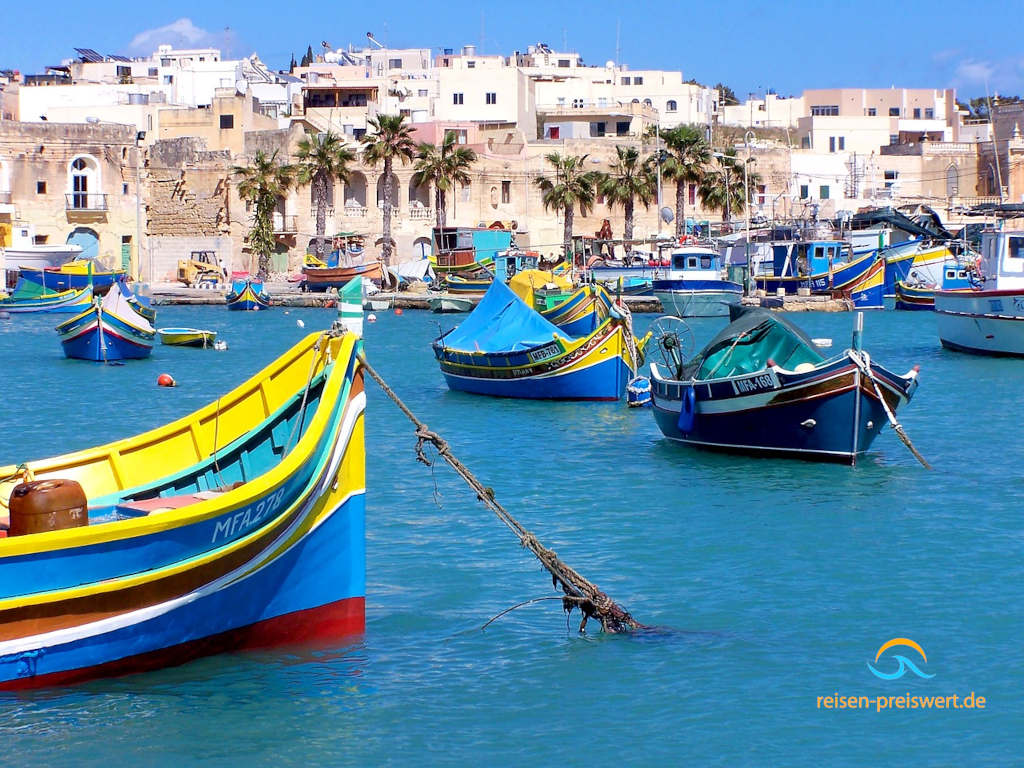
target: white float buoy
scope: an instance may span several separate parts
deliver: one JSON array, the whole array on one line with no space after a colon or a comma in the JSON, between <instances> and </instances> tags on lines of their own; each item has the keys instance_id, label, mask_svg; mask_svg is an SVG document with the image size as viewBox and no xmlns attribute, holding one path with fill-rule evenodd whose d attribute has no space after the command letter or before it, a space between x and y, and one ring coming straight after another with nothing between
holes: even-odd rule
<instances>
[{"instance_id":1,"label":"white float buoy","mask_svg":"<svg viewBox=\"0 0 1024 768\"><path fill-rule=\"evenodd\" d=\"M367 322L376 322L377 318L375 314L373 313L369 313L366 318Z\"/></svg>"},{"instance_id":2,"label":"white float buoy","mask_svg":"<svg viewBox=\"0 0 1024 768\"><path fill-rule=\"evenodd\" d=\"M300 319L299 318L296 322L297 327L301 328L300 329L305 327L304 321Z\"/></svg>"}]
</instances>

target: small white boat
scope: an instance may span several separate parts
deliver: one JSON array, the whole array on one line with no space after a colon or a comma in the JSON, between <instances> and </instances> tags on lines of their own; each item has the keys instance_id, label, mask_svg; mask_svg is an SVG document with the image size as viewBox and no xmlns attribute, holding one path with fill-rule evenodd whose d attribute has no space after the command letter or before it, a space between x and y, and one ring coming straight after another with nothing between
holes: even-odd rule
<instances>
[{"instance_id":1,"label":"small white boat","mask_svg":"<svg viewBox=\"0 0 1024 768\"><path fill-rule=\"evenodd\" d=\"M663 276L653 280L654 295L659 299L665 312L678 317L709 317L729 315L729 306L741 303L743 289L740 284L723 279L723 271L719 253L713 248L705 246L683 246L672 251L670 267Z\"/></svg>"},{"instance_id":2,"label":"small white boat","mask_svg":"<svg viewBox=\"0 0 1024 768\"><path fill-rule=\"evenodd\" d=\"M974 354L1024 357L1024 230L989 230L982 233L982 254L978 262L977 289L939 290L935 291L935 308L940 341L944 347Z\"/></svg>"},{"instance_id":3,"label":"small white boat","mask_svg":"<svg viewBox=\"0 0 1024 768\"><path fill-rule=\"evenodd\" d=\"M14 282L19 267L26 267L38 270L53 267L58 267L80 256L82 252L81 246L72 244L36 244L34 227L30 224L17 223L12 226L10 246L0 247L0 290L9 284L6 272L11 272L10 283Z\"/></svg>"},{"instance_id":4,"label":"small white boat","mask_svg":"<svg viewBox=\"0 0 1024 768\"><path fill-rule=\"evenodd\" d=\"M451 313L468 312L472 310L477 302L477 300L467 298L447 296L436 296L428 299L428 304L432 312L441 313Z\"/></svg>"}]
</instances>

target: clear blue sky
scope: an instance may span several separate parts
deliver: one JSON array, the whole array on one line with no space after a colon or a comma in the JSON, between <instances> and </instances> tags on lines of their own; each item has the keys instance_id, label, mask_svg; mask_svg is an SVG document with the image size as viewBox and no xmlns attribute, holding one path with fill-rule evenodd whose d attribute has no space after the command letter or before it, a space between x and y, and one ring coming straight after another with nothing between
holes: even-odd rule
<instances>
[{"instance_id":1,"label":"clear blue sky","mask_svg":"<svg viewBox=\"0 0 1024 768\"><path fill-rule=\"evenodd\" d=\"M57 0L44 6L28 2L9 3L2 16L6 33L0 49L0 66L32 73L74 55L73 47L91 47L103 53L141 54L151 52L159 42L219 46L232 58L256 52L273 68L286 68L292 53L299 59L309 43L317 51L322 40L336 47L365 44L366 31L393 47L452 47L483 42L482 53L507 53L539 41L581 52L586 63L599 64L616 57L616 30L619 25L620 60L633 68L676 69L709 85L720 81L732 87L739 98L771 88L784 95L825 87L957 87L959 96L984 95L986 77L993 92L1024 95L1024 19L1020 0L971 2L875 0L841 3L828 0L795 0L772 3L729 0L698 5L684 0L564 2L444 2L338 3L268 2L260 0L185 1L159 8L138 1L112 0L99 4Z\"/></svg>"}]
</instances>

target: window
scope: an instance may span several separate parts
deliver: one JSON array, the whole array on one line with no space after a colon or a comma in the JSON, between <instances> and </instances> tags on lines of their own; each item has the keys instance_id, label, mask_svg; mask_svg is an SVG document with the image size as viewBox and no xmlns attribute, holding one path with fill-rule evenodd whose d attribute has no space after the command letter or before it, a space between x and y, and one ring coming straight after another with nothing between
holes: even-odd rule
<instances>
[{"instance_id":1,"label":"window","mask_svg":"<svg viewBox=\"0 0 1024 768\"><path fill-rule=\"evenodd\" d=\"M925 119L934 119L934 108L925 108L924 113Z\"/></svg>"},{"instance_id":2,"label":"window","mask_svg":"<svg viewBox=\"0 0 1024 768\"><path fill-rule=\"evenodd\" d=\"M428 95L428 90L426 89L419 89L417 93L418 97L427 97Z\"/></svg>"},{"instance_id":3,"label":"window","mask_svg":"<svg viewBox=\"0 0 1024 768\"><path fill-rule=\"evenodd\" d=\"M673 112L677 111L677 102L674 100L668 100L666 106L666 112Z\"/></svg>"},{"instance_id":4,"label":"window","mask_svg":"<svg viewBox=\"0 0 1024 768\"><path fill-rule=\"evenodd\" d=\"M496 104L496 92L489 92L485 94L485 98L486 104L491 105Z\"/></svg>"},{"instance_id":5,"label":"window","mask_svg":"<svg viewBox=\"0 0 1024 768\"><path fill-rule=\"evenodd\" d=\"M566 68L570 67L571 62L567 59L558 59L558 68Z\"/></svg>"},{"instance_id":6,"label":"window","mask_svg":"<svg viewBox=\"0 0 1024 768\"><path fill-rule=\"evenodd\" d=\"M566 99L564 96L561 96L557 97L557 106L562 107L564 107L566 103Z\"/></svg>"},{"instance_id":7,"label":"window","mask_svg":"<svg viewBox=\"0 0 1024 768\"><path fill-rule=\"evenodd\" d=\"M643 77L641 76L637 76L633 78L633 81L634 85L642 85L643 83Z\"/></svg>"},{"instance_id":8,"label":"window","mask_svg":"<svg viewBox=\"0 0 1024 768\"><path fill-rule=\"evenodd\" d=\"M839 116L839 109L838 105L813 105L811 108L811 116Z\"/></svg>"},{"instance_id":9,"label":"window","mask_svg":"<svg viewBox=\"0 0 1024 768\"><path fill-rule=\"evenodd\" d=\"M834 153L836 150L836 137L829 137L829 151Z\"/></svg>"},{"instance_id":10,"label":"window","mask_svg":"<svg viewBox=\"0 0 1024 768\"><path fill-rule=\"evenodd\" d=\"M148 68L148 76L150 77L154 77L158 76L158 69L154 67L150 67L152 68Z\"/></svg>"},{"instance_id":11,"label":"window","mask_svg":"<svg viewBox=\"0 0 1024 768\"><path fill-rule=\"evenodd\" d=\"M1024 259L1024 237L1018 236L1011 236L1007 238L1007 254L1009 258Z\"/></svg>"},{"instance_id":12,"label":"window","mask_svg":"<svg viewBox=\"0 0 1024 768\"><path fill-rule=\"evenodd\" d=\"M162 58L160 64L160 66L165 67L170 67L171 65L171 59L169 58Z\"/></svg>"},{"instance_id":13,"label":"window","mask_svg":"<svg viewBox=\"0 0 1024 768\"><path fill-rule=\"evenodd\" d=\"M129 187L128 183L122 183L122 194L124 195L128 195L129 193Z\"/></svg>"},{"instance_id":14,"label":"window","mask_svg":"<svg viewBox=\"0 0 1024 768\"><path fill-rule=\"evenodd\" d=\"M616 121L616 136L625 136L629 135L630 123L629 121Z\"/></svg>"},{"instance_id":15,"label":"window","mask_svg":"<svg viewBox=\"0 0 1024 768\"><path fill-rule=\"evenodd\" d=\"M388 62L388 69L400 69L402 66L402 62L401 58L391 58Z\"/></svg>"},{"instance_id":16,"label":"window","mask_svg":"<svg viewBox=\"0 0 1024 768\"><path fill-rule=\"evenodd\" d=\"M689 184L688 191L688 201L689 205L694 206L696 205L697 184Z\"/></svg>"},{"instance_id":17,"label":"window","mask_svg":"<svg viewBox=\"0 0 1024 768\"><path fill-rule=\"evenodd\" d=\"M920 119L921 117L921 108L914 108L913 111L913 119Z\"/></svg>"},{"instance_id":18,"label":"window","mask_svg":"<svg viewBox=\"0 0 1024 768\"><path fill-rule=\"evenodd\" d=\"M828 200L830 195L830 189L828 185L821 185L819 188L819 199L824 200Z\"/></svg>"},{"instance_id":19,"label":"window","mask_svg":"<svg viewBox=\"0 0 1024 768\"><path fill-rule=\"evenodd\" d=\"M467 64L467 68L475 68L476 62L474 61L468 61Z\"/></svg>"},{"instance_id":20,"label":"window","mask_svg":"<svg viewBox=\"0 0 1024 768\"><path fill-rule=\"evenodd\" d=\"M631 83L631 78L629 77L625 77L621 78L621 84L624 85L630 85Z\"/></svg>"},{"instance_id":21,"label":"window","mask_svg":"<svg viewBox=\"0 0 1024 768\"><path fill-rule=\"evenodd\" d=\"M406 117L411 117L411 110L409 109L400 109L399 112L400 115Z\"/></svg>"},{"instance_id":22,"label":"window","mask_svg":"<svg viewBox=\"0 0 1024 768\"><path fill-rule=\"evenodd\" d=\"M894 170L884 170L884 180L885 178L884 187L886 189L891 189L894 185L898 177L898 172Z\"/></svg>"},{"instance_id":23,"label":"window","mask_svg":"<svg viewBox=\"0 0 1024 768\"><path fill-rule=\"evenodd\" d=\"M590 122L590 136L593 137L599 138L604 136L606 129L606 122Z\"/></svg>"},{"instance_id":24,"label":"window","mask_svg":"<svg viewBox=\"0 0 1024 768\"><path fill-rule=\"evenodd\" d=\"M756 202L760 205L765 205L767 198L766 185L762 184L758 184L756 188L757 192L757 198Z\"/></svg>"},{"instance_id":25,"label":"window","mask_svg":"<svg viewBox=\"0 0 1024 768\"><path fill-rule=\"evenodd\" d=\"M48 235L34 235L33 239L34 245L43 245L47 244L48 240Z\"/></svg>"},{"instance_id":26,"label":"window","mask_svg":"<svg viewBox=\"0 0 1024 768\"><path fill-rule=\"evenodd\" d=\"M507 180L503 180L501 183L501 200L502 204L509 204L511 201L511 181Z\"/></svg>"},{"instance_id":27,"label":"window","mask_svg":"<svg viewBox=\"0 0 1024 768\"><path fill-rule=\"evenodd\" d=\"M462 105L464 101L464 93L453 93L453 105Z\"/></svg>"},{"instance_id":28,"label":"window","mask_svg":"<svg viewBox=\"0 0 1024 768\"><path fill-rule=\"evenodd\" d=\"M651 100L652 99L646 98L643 102L645 106L651 107L654 105L653 104Z\"/></svg>"},{"instance_id":29,"label":"window","mask_svg":"<svg viewBox=\"0 0 1024 768\"><path fill-rule=\"evenodd\" d=\"M46 194L47 188L47 182L43 180L38 180L36 183L36 194Z\"/></svg>"},{"instance_id":30,"label":"window","mask_svg":"<svg viewBox=\"0 0 1024 768\"><path fill-rule=\"evenodd\" d=\"M890 138L889 144L891 145L895 145L899 144L899 135L897 134L891 134L889 138Z\"/></svg>"},{"instance_id":31,"label":"window","mask_svg":"<svg viewBox=\"0 0 1024 768\"><path fill-rule=\"evenodd\" d=\"M131 77L132 71L130 66L118 65L116 67L116 76L119 78L127 78Z\"/></svg>"},{"instance_id":32,"label":"window","mask_svg":"<svg viewBox=\"0 0 1024 768\"><path fill-rule=\"evenodd\" d=\"M585 104L584 100L580 98L574 98L572 101L572 108L577 109L584 108Z\"/></svg>"},{"instance_id":33,"label":"window","mask_svg":"<svg viewBox=\"0 0 1024 768\"><path fill-rule=\"evenodd\" d=\"M844 151L845 149L845 137L838 137L838 147L839 151Z\"/></svg>"},{"instance_id":34,"label":"window","mask_svg":"<svg viewBox=\"0 0 1024 768\"><path fill-rule=\"evenodd\" d=\"M877 116L877 109L874 107L870 107L866 109L866 115L869 116Z\"/></svg>"},{"instance_id":35,"label":"window","mask_svg":"<svg viewBox=\"0 0 1024 768\"><path fill-rule=\"evenodd\" d=\"M360 139L364 136L366 132L366 128L354 128L352 132L353 139Z\"/></svg>"},{"instance_id":36,"label":"window","mask_svg":"<svg viewBox=\"0 0 1024 768\"><path fill-rule=\"evenodd\" d=\"M890 117L899 117L901 112L900 107L890 107L888 113Z\"/></svg>"},{"instance_id":37,"label":"window","mask_svg":"<svg viewBox=\"0 0 1024 768\"><path fill-rule=\"evenodd\" d=\"M550 126L547 128L548 134L547 138L554 140L560 139L560 126Z\"/></svg>"},{"instance_id":38,"label":"window","mask_svg":"<svg viewBox=\"0 0 1024 768\"><path fill-rule=\"evenodd\" d=\"M799 199L807 199L809 196L809 185L800 185L799 192Z\"/></svg>"},{"instance_id":39,"label":"window","mask_svg":"<svg viewBox=\"0 0 1024 768\"><path fill-rule=\"evenodd\" d=\"M232 114L224 114L219 116L219 124L221 129L233 129L234 125L233 116Z\"/></svg>"},{"instance_id":40,"label":"window","mask_svg":"<svg viewBox=\"0 0 1024 768\"><path fill-rule=\"evenodd\" d=\"M205 62L205 57L200 56L198 60L200 61L198 62Z\"/></svg>"},{"instance_id":41,"label":"window","mask_svg":"<svg viewBox=\"0 0 1024 768\"><path fill-rule=\"evenodd\" d=\"M173 83L173 75L164 75L162 79L162 83L166 85L169 85Z\"/></svg>"}]
</instances>

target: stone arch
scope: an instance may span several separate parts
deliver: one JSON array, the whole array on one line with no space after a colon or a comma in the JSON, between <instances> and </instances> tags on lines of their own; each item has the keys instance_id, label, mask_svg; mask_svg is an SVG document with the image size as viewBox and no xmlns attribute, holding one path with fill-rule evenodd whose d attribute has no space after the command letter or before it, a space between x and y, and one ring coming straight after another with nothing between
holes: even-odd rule
<instances>
[{"instance_id":1,"label":"stone arch","mask_svg":"<svg viewBox=\"0 0 1024 768\"><path fill-rule=\"evenodd\" d=\"M432 251L431 239L428 237L417 237L413 244L413 259L418 260L427 258L431 255Z\"/></svg>"},{"instance_id":2,"label":"stone arch","mask_svg":"<svg viewBox=\"0 0 1024 768\"><path fill-rule=\"evenodd\" d=\"M83 249L77 258L92 259L96 259L99 254L99 236L96 231L88 227L76 227L68 236L66 240L67 244L78 245Z\"/></svg>"},{"instance_id":3,"label":"stone arch","mask_svg":"<svg viewBox=\"0 0 1024 768\"><path fill-rule=\"evenodd\" d=\"M346 182L344 191L345 207L350 208L352 207L367 208L367 190L368 184L366 176L361 172L357 171L353 171L350 175L348 182Z\"/></svg>"},{"instance_id":4,"label":"stone arch","mask_svg":"<svg viewBox=\"0 0 1024 768\"><path fill-rule=\"evenodd\" d=\"M393 172L391 175L392 191L392 198L393 210L401 208L401 187L398 178ZM382 209L384 200L384 184L385 178L382 172L377 181L377 188L376 193L377 207Z\"/></svg>"},{"instance_id":5,"label":"stone arch","mask_svg":"<svg viewBox=\"0 0 1024 768\"><path fill-rule=\"evenodd\" d=\"M418 186L411 177L408 188L408 200L410 209L418 207L427 208L432 208L432 199L431 186L429 182Z\"/></svg>"},{"instance_id":6,"label":"stone arch","mask_svg":"<svg viewBox=\"0 0 1024 768\"><path fill-rule=\"evenodd\" d=\"M677 111L677 102L674 100L668 100L666 106L666 111L671 112Z\"/></svg>"}]
</instances>

